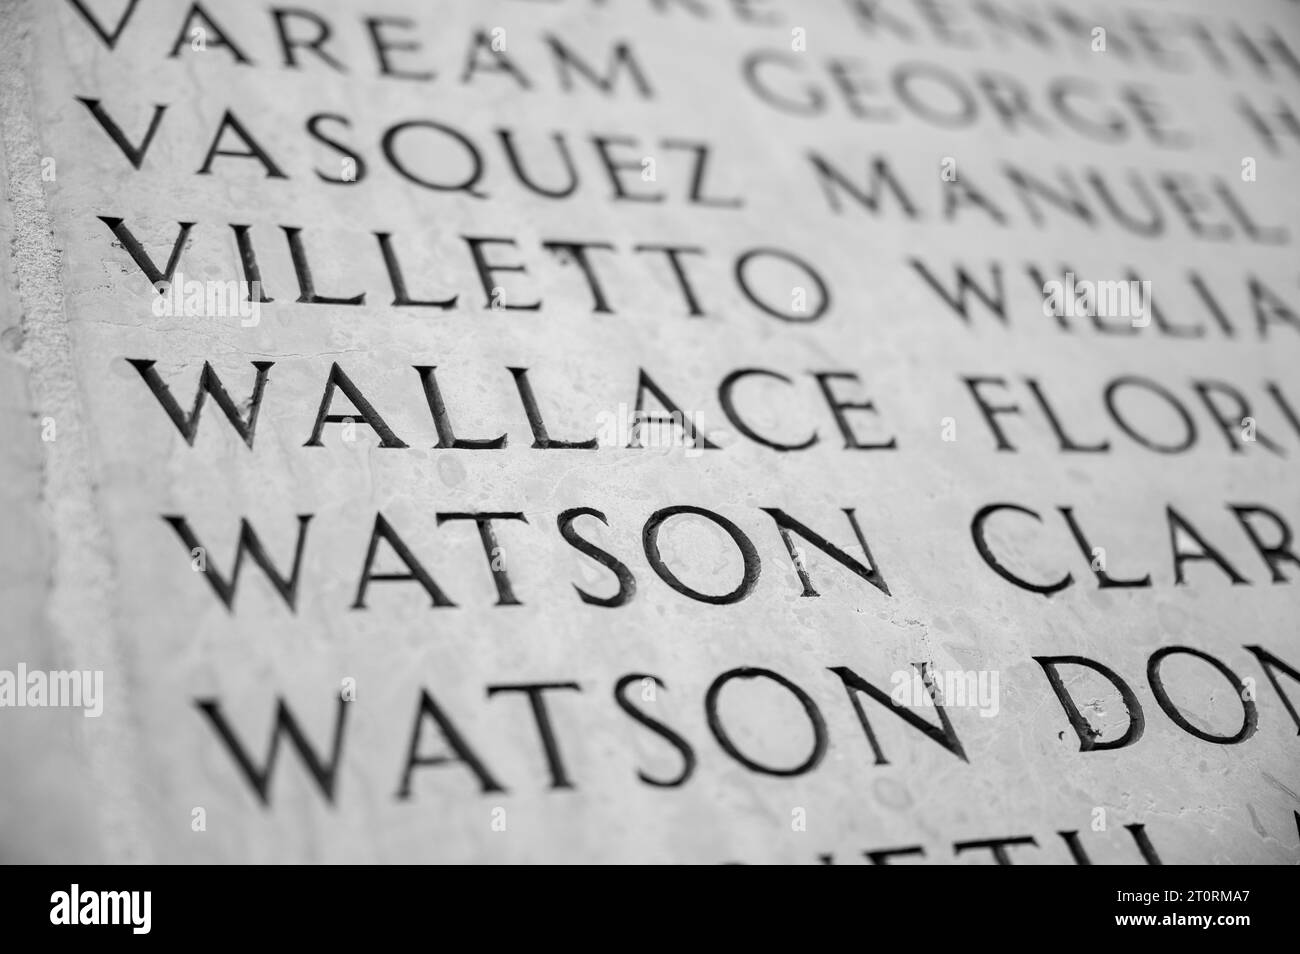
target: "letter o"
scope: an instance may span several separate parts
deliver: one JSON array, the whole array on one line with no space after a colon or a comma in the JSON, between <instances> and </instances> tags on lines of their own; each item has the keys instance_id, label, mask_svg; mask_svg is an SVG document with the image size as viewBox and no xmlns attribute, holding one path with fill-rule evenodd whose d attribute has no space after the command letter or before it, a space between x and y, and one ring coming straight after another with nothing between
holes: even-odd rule
<instances>
[{"instance_id":1,"label":"letter o","mask_svg":"<svg viewBox=\"0 0 1300 954\"><path fill-rule=\"evenodd\" d=\"M825 753L828 743L827 729L824 719L815 703L800 687L774 671L760 668L744 667L730 670L717 677L707 691L705 705L708 724L719 745L734 759L752 771L777 776L796 776L806 773L818 765ZM789 690L798 700L806 712L814 732L813 750L803 762L791 768L775 768L758 763L744 755L734 744L722 726L718 711L718 698L724 685L734 678L749 679L759 677L768 678Z\"/></svg>"},{"instance_id":2,"label":"letter o","mask_svg":"<svg viewBox=\"0 0 1300 954\"><path fill-rule=\"evenodd\" d=\"M1196 442L1197 431L1194 420L1173 394L1155 382L1133 375L1127 375L1115 379L1108 384L1103 395L1107 409L1112 419L1130 438L1145 447L1160 453L1173 454L1184 452ZM1152 442L1132 428L1118 413L1114 400L1115 394L1120 386L1137 385L1147 389L1161 397L1175 409L1183 422L1186 434L1185 440L1180 445L1163 445Z\"/></svg>"},{"instance_id":3,"label":"letter o","mask_svg":"<svg viewBox=\"0 0 1300 954\"><path fill-rule=\"evenodd\" d=\"M734 603L746 598L752 590L761 572L761 562L755 547L739 527L726 518L700 507L681 505L659 509L647 520L643 529L643 546L649 563L662 580L680 593L698 601L718 605ZM660 553L657 539L661 527L669 518L683 514L693 514L707 518L725 530L741 551L744 567L743 578L736 588L728 593L720 595L705 594L686 585L668 568Z\"/></svg>"},{"instance_id":4,"label":"letter o","mask_svg":"<svg viewBox=\"0 0 1300 954\"><path fill-rule=\"evenodd\" d=\"M736 260L735 269L735 278L739 287L747 299L759 309L781 320L796 323L813 322L822 317L830 307L830 293L825 283L817 272L811 266L791 253L776 248L755 248L747 251ZM761 255L779 258L791 263L802 271L815 287L820 303L806 315L795 312L788 312L780 310L759 299L750 288L746 278L747 267L754 258Z\"/></svg>"},{"instance_id":5,"label":"letter o","mask_svg":"<svg viewBox=\"0 0 1300 954\"><path fill-rule=\"evenodd\" d=\"M962 83L960 78L933 64L921 62L912 62L899 65L892 73L892 84L896 94L912 113L933 124L950 128L959 128L971 125L976 120L976 104L974 96ZM912 81L929 77L951 91L959 102L960 113L944 113L918 98L912 89Z\"/></svg>"},{"instance_id":6,"label":"letter o","mask_svg":"<svg viewBox=\"0 0 1300 954\"><path fill-rule=\"evenodd\" d=\"M1213 656L1189 647L1171 646L1159 649L1150 656L1148 663L1148 680L1158 703L1167 716L1181 729L1197 738L1207 742L1226 745L1239 743L1253 735L1257 727L1258 711L1254 701L1246 697L1246 686L1228 666ZM1243 705L1243 723L1237 733L1231 737L1208 734L1190 723L1172 702L1161 681L1159 671L1163 658L1176 653L1188 654L1208 662L1227 678L1236 691L1236 695Z\"/></svg>"}]
</instances>

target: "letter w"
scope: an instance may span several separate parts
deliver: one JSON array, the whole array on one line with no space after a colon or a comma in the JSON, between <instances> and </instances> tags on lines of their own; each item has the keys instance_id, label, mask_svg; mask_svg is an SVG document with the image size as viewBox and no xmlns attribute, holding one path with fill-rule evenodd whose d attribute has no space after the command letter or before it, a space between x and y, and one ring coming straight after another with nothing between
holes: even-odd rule
<instances>
[{"instance_id":1,"label":"letter w","mask_svg":"<svg viewBox=\"0 0 1300 954\"><path fill-rule=\"evenodd\" d=\"M211 394L226 417L251 450L253 446L255 428L268 372L275 362L259 361L252 363L257 372L247 421L241 418L237 407L230 397L215 370L205 361L191 412L188 418L155 368L156 361L147 359L126 359L140 374L156 398L189 445L194 444L202 410L207 395Z\"/></svg>"},{"instance_id":2,"label":"letter w","mask_svg":"<svg viewBox=\"0 0 1300 954\"><path fill-rule=\"evenodd\" d=\"M207 556L207 550L195 535L184 516L165 515L161 518L168 523L182 540L195 559L201 559L201 568L213 590L229 611L233 612L233 605L245 552L253 558L292 611L296 613L296 598L301 566L301 558L305 545L308 524L314 515L298 515L299 529L291 573L287 581L279 572L268 556L260 540L247 519L242 518L236 553L229 580L224 579Z\"/></svg>"},{"instance_id":3,"label":"letter w","mask_svg":"<svg viewBox=\"0 0 1300 954\"><path fill-rule=\"evenodd\" d=\"M304 735L283 698L277 698L277 712L270 739L264 766L259 770L230 727L220 709L220 703L215 699L195 699L195 704L210 721L264 806L270 806L269 788L279 749L282 735L287 735L328 802L332 805L342 749L347 708L349 704L340 697L337 702L335 727L329 763L323 763Z\"/></svg>"},{"instance_id":4,"label":"letter w","mask_svg":"<svg viewBox=\"0 0 1300 954\"><path fill-rule=\"evenodd\" d=\"M1001 267L996 262L990 265L990 288L983 287L972 278L960 264L955 266L956 286L951 294L920 258L909 258L908 263L937 295L969 326L972 322L972 314L968 303L976 298L1005 326L1007 322L1007 317Z\"/></svg>"}]
</instances>

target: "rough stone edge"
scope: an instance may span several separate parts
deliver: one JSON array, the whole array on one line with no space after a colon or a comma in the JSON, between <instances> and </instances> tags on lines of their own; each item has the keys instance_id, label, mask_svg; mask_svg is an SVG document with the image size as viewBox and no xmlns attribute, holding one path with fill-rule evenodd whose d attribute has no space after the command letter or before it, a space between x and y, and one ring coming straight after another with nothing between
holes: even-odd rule
<instances>
[{"instance_id":1,"label":"rough stone edge","mask_svg":"<svg viewBox=\"0 0 1300 954\"><path fill-rule=\"evenodd\" d=\"M62 285L63 259L39 174L41 158L30 77L36 0L0 1L0 140L13 233L8 248L18 295L4 291L9 304L21 307L21 343L15 355L26 371L30 410L55 419L58 438L46 444L38 505L53 542L51 580L45 612L53 637L55 658L67 668L104 670L106 705L120 710L86 722L79 741L97 791L89 801L99 809L102 854L113 863L147 863L153 851L143 832L133 768L138 758L135 713L130 710L130 676L115 622L115 575L107 529L98 508L82 396L78 383Z\"/></svg>"}]
</instances>

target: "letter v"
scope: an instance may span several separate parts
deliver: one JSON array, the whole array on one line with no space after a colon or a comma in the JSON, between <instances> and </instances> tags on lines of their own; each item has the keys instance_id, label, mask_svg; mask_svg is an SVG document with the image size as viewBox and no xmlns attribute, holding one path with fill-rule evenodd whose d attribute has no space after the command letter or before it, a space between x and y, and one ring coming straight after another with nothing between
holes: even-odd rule
<instances>
[{"instance_id":1,"label":"letter v","mask_svg":"<svg viewBox=\"0 0 1300 954\"><path fill-rule=\"evenodd\" d=\"M158 128L163 114L168 107L164 104L155 104L153 117L147 130L139 145L133 146L121 129L100 105L100 101L81 97L75 97L88 108L94 117L136 169L140 169L146 152Z\"/></svg>"},{"instance_id":2,"label":"letter v","mask_svg":"<svg viewBox=\"0 0 1300 954\"><path fill-rule=\"evenodd\" d=\"M97 216L100 220L106 224L128 252L154 287L161 293L164 289L158 288L160 283L170 283L189 232L195 223L189 222L178 222L180 229L171 251L165 273L161 273L138 241L120 218Z\"/></svg>"},{"instance_id":3,"label":"letter v","mask_svg":"<svg viewBox=\"0 0 1300 954\"><path fill-rule=\"evenodd\" d=\"M111 51L138 4L138 0L129 0L112 33L108 33L100 23L83 4L82 0L68 0L72 5L82 16Z\"/></svg>"}]
</instances>

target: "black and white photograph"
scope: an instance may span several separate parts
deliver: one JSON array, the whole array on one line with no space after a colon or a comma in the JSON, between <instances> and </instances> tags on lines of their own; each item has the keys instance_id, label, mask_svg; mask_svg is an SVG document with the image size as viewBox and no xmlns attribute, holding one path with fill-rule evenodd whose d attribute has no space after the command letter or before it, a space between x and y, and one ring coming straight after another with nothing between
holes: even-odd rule
<instances>
[{"instance_id":1,"label":"black and white photograph","mask_svg":"<svg viewBox=\"0 0 1300 954\"><path fill-rule=\"evenodd\" d=\"M1087 917L1109 937L1199 930L1225 945L1284 917L1280 889L1252 896L1240 869L1300 864L1300 2L1271 0L0 0L0 862L38 867L39 892L5 918L87 938L197 931L160 892L221 865L274 885L268 866L1094 866ZM1033 878L1028 907L1070 910L1059 884ZM1197 866L1202 876L1175 878L1154 866Z\"/></svg>"}]
</instances>

